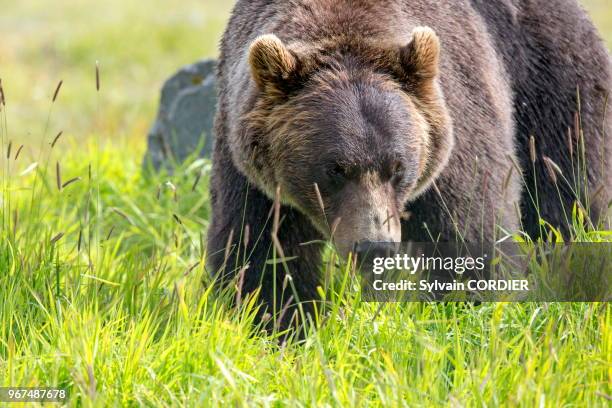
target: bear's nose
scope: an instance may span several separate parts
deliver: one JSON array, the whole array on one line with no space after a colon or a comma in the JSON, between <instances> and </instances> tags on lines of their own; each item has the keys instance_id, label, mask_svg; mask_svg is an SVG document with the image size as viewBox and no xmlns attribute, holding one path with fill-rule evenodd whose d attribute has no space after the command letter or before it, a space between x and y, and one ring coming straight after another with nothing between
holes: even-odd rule
<instances>
[{"instance_id":1,"label":"bear's nose","mask_svg":"<svg viewBox=\"0 0 612 408\"><path fill-rule=\"evenodd\" d=\"M374 258L386 258L395 256L399 250L399 243L391 242L362 242L354 244L354 254L356 255L358 263L365 264L372 262Z\"/></svg>"}]
</instances>

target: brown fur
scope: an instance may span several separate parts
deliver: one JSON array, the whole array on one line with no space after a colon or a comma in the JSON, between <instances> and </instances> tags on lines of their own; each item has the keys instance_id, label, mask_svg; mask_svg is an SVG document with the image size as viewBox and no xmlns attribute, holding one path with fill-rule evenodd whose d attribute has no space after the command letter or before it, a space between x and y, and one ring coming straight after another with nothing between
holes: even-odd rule
<instances>
[{"instance_id":1,"label":"brown fur","mask_svg":"<svg viewBox=\"0 0 612 408\"><path fill-rule=\"evenodd\" d=\"M238 2L222 43L219 70L219 101L212 183L213 222L209 232L209 265L227 281L245 262L251 264L243 288L247 293L261 286L264 303L273 309L287 293L279 289L286 273L291 273L299 301L315 299L322 240L332 238L342 253L350 252L353 243L366 240L445 240L492 241L519 228L521 221L529 220L529 232L536 228L521 179L529 170L524 161L523 141L529 120L537 121L534 111L522 111L525 94L535 106L549 106L565 113L559 93L570 94L577 85L568 74L578 68L562 62L558 72L531 57L513 61L511 56L529 52L535 44L551 55L570 54L590 80L609 92L610 62L590 23L572 0L553 0L567 15L561 26L554 21L530 21L541 16L531 9L532 0L289 0L285 1L247 0ZM586 66L589 51L567 40L569 49L560 49L555 41L538 44L538 33L548 36L548 27L556 27L556 35L571 37L570 27L583 26L599 68ZM266 265L274 235L282 243L284 255L295 260L276 276ZM543 127L540 144L554 150L540 152L561 161L556 124ZM545 213L556 225L565 217L559 205L548 204L558 198L538 177L538 189L547 191ZM610 148L601 134L587 139L587 155L603 151L605 163L610 163ZM269 214L280 186L280 224L274 228L265 214ZM593 183L605 183L605 197L610 186L609 176L593 170ZM229 234L247 226L256 240L241 242L240 234ZM566 115L550 114L545 121L567 121ZM598 111L587 111L583 122L592 123ZM585 92L588 107L598 104L592 93ZM400 224L400 215L410 211L411 217Z\"/></svg>"}]
</instances>

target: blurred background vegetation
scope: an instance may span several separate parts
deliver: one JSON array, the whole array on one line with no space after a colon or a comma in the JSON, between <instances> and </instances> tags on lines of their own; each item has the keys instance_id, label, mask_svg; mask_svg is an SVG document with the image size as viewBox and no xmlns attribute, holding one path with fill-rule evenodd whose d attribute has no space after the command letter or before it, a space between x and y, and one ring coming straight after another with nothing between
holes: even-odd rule
<instances>
[{"instance_id":1,"label":"blurred background vegetation","mask_svg":"<svg viewBox=\"0 0 612 408\"><path fill-rule=\"evenodd\" d=\"M99 134L102 140L110 139L128 144L139 152L144 150L146 133L155 115L160 86L166 78L182 65L217 54L217 45L232 5L229 0L101 0L0 0L0 74L7 96L8 138L26 144L24 153L33 153L42 142L63 129L63 139L77 144L92 134ZM610 47L612 43L612 0L584 0L584 5L589 10ZM47 128L51 97L59 80L64 80L58 100L52 110ZM102 89L98 95L95 89L94 68L97 60L100 64Z\"/></svg>"},{"instance_id":2,"label":"blurred background vegetation","mask_svg":"<svg viewBox=\"0 0 612 408\"><path fill-rule=\"evenodd\" d=\"M100 0L0 0L0 75L6 94L9 138L26 144L24 151L31 153L37 149L44 134L46 139L63 129L64 146L70 140L78 142L93 134L100 134L102 139L110 138L132 144L140 150L144 149L147 131L155 116L160 87L165 79L183 65L205 57L214 57L217 53L217 46L233 2L220 0ZM59 97L52 111L49 129L45 132L51 97L59 80L64 80ZM95 61L99 61L101 76L101 89L98 96L95 87Z\"/></svg>"}]
</instances>

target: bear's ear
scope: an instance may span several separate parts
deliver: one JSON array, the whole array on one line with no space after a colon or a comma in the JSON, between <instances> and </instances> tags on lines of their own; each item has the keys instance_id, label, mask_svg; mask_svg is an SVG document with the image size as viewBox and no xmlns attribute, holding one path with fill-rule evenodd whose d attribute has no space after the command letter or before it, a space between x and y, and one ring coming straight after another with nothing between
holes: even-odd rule
<instances>
[{"instance_id":1,"label":"bear's ear","mask_svg":"<svg viewBox=\"0 0 612 408\"><path fill-rule=\"evenodd\" d=\"M267 34L259 37L251 44L249 52L249 61L253 77L259 89L263 92L281 92L285 89L290 88L297 74L299 63L296 54L289 50L281 40L276 36L272 34Z\"/></svg>"},{"instance_id":2,"label":"bear's ear","mask_svg":"<svg viewBox=\"0 0 612 408\"><path fill-rule=\"evenodd\" d=\"M404 72L413 80L430 80L437 77L439 69L440 47L440 42L438 37L434 30L428 27L416 27L412 32L412 37L408 44L400 49L400 59Z\"/></svg>"}]
</instances>

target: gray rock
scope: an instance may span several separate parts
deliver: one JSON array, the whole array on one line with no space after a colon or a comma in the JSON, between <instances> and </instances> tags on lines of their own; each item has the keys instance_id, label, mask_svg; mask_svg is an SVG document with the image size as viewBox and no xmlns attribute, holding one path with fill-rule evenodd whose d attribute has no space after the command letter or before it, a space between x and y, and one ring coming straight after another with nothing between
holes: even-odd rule
<instances>
[{"instance_id":1,"label":"gray rock","mask_svg":"<svg viewBox=\"0 0 612 408\"><path fill-rule=\"evenodd\" d=\"M204 60L184 67L165 82L162 89L157 118L148 135L148 148L145 157L145 167L150 162L157 171L163 166L171 171L173 163L182 162L199 148L199 156L204 157L210 157L213 141L213 125L216 106L216 81L215 76L216 64L215 60Z\"/></svg>"}]
</instances>

